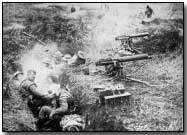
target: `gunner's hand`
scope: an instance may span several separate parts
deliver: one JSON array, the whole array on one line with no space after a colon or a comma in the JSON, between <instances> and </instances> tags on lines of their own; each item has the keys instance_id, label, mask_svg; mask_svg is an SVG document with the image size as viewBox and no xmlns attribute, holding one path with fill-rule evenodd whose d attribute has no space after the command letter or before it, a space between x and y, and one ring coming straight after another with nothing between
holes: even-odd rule
<instances>
[{"instance_id":1,"label":"gunner's hand","mask_svg":"<svg viewBox=\"0 0 187 135\"><path fill-rule=\"evenodd\" d=\"M54 110L50 113L49 118L49 119L53 119L55 114L56 114L56 111Z\"/></svg>"},{"instance_id":2,"label":"gunner's hand","mask_svg":"<svg viewBox=\"0 0 187 135\"><path fill-rule=\"evenodd\" d=\"M52 94L48 94L44 95L44 98L49 99L55 98L54 97L54 95Z\"/></svg>"}]
</instances>

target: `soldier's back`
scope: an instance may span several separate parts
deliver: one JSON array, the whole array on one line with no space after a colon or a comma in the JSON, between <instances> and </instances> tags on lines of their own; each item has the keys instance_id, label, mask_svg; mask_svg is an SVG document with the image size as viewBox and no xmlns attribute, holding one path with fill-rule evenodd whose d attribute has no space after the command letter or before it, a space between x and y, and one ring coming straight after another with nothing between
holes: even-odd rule
<instances>
[{"instance_id":1,"label":"soldier's back","mask_svg":"<svg viewBox=\"0 0 187 135\"><path fill-rule=\"evenodd\" d=\"M37 86L34 82L27 79L26 79L22 81L20 85L19 91L21 96L23 100L25 100L31 95L30 90L30 88L32 85Z\"/></svg>"}]
</instances>

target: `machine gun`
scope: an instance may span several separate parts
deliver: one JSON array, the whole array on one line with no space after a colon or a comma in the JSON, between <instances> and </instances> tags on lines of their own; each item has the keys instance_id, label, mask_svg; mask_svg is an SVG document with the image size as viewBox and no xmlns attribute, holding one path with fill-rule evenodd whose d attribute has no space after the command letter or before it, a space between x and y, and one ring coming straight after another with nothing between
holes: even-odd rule
<instances>
[{"instance_id":1,"label":"machine gun","mask_svg":"<svg viewBox=\"0 0 187 135\"><path fill-rule=\"evenodd\" d=\"M139 60L150 59L151 57L149 55L145 54L143 54L139 51L133 46L133 42L132 39L135 38L148 36L150 34L147 32L143 33L135 34L131 35L127 36L128 35L122 35L115 38L115 40L119 40L121 41L121 45L122 49L126 54L121 57L116 58L112 59L112 58L105 59L101 59L95 63L97 67L98 66L105 66L106 72L109 76L115 76L117 77L121 76L123 72L122 73L123 65L121 65L125 62L127 62ZM128 53L125 52L129 52L131 53Z\"/></svg>"},{"instance_id":2,"label":"machine gun","mask_svg":"<svg viewBox=\"0 0 187 135\"><path fill-rule=\"evenodd\" d=\"M150 59L152 58L148 55L146 54L139 54L137 55L130 56L120 57L116 59L108 58L110 59L102 59L98 61L95 63L97 67L98 66L105 66L106 72L109 76L114 76L118 77L122 75L123 74L122 70L123 68L122 63L127 62L139 60Z\"/></svg>"},{"instance_id":3,"label":"machine gun","mask_svg":"<svg viewBox=\"0 0 187 135\"><path fill-rule=\"evenodd\" d=\"M136 54L140 54L141 52L136 49L133 44L133 40L131 39L136 38L142 37L149 36L149 33L147 32L144 33L134 34L128 36L126 35L122 35L115 38L116 41L119 41L117 40L121 41L121 46L126 50Z\"/></svg>"},{"instance_id":4,"label":"machine gun","mask_svg":"<svg viewBox=\"0 0 187 135\"><path fill-rule=\"evenodd\" d=\"M119 63L124 62L126 62L138 60L150 59L151 57L146 54L138 54L140 55L136 55L130 56L122 57L115 59L110 58L108 59L102 59L97 62L96 61L96 66L104 66L114 64L117 62Z\"/></svg>"}]
</instances>

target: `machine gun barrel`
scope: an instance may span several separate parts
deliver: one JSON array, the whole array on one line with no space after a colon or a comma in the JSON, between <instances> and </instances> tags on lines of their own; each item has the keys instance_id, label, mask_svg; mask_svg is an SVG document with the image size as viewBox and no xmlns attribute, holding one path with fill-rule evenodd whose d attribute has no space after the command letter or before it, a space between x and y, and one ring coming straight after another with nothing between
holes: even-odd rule
<instances>
[{"instance_id":1,"label":"machine gun barrel","mask_svg":"<svg viewBox=\"0 0 187 135\"><path fill-rule=\"evenodd\" d=\"M122 35L115 38L115 40L126 40L130 38L134 38L147 36L150 34L147 32L144 33L134 34L128 36L126 35Z\"/></svg>"},{"instance_id":2,"label":"machine gun barrel","mask_svg":"<svg viewBox=\"0 0 187 135\"><path fill-rule=\"evenodd\" d=\"M117 59L102 59L97 62L96 61L96 66L104 66L112 64L115 62L119 62L119 63L132 61L141 60L147 59L151 59L151 57L149 55L145 54L138 54L140 55L129 56L121 57Z\"/></svg>"}]
</instances>

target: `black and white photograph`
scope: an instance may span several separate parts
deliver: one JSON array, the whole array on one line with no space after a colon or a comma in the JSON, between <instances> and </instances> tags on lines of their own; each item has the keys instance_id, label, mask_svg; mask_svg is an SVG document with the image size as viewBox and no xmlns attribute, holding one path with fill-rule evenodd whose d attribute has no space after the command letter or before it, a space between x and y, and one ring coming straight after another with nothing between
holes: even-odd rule
<instances>
[{"instance_id":1,"label":"black and white photograph","mask_svg":"<svg viewBox=\"0 0 187 135\"><path fill-rule=\"evenodd\" d=\"M184 2L162 3L147 3L143 2L135 3L115 3L107 2L103 3L93 2L89 3L83 2L6 2L2 2L2 114L2 132L99 132L115 132L148 131L184 131Z\"/></svg>"}]
</instances>

